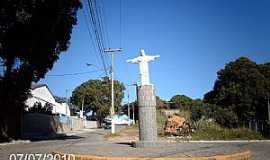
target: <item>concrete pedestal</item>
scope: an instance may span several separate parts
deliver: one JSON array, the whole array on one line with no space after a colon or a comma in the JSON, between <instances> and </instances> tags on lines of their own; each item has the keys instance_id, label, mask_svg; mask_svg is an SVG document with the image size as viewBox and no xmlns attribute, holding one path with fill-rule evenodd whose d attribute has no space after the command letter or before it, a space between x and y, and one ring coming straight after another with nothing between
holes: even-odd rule
<instances>
[{"instance_id":1,"label":"concrete pedestal","mask_svg":"<svg viewBox=\"0 0 270 160\"><path fill-rule=\"evenodd\" d=\"M138 95L139 115L139 142L135 142L135 147L150 147L155 146L155 142L157 141L157 131L156 112L156 98L153 85L144 85L138 87Z\"/></svg>"}]
</instances>

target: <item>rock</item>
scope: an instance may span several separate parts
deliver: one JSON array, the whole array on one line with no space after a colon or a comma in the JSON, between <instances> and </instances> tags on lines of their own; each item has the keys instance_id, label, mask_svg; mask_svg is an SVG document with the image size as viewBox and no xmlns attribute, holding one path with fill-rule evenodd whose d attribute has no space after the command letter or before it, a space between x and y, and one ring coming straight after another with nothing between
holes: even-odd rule
<instances>
[{"instance_id":1,"label":"rock","mask_svg":"<svg viewBox=\"0 0 270 160\"><path fill-rule=\"evenodd\" d=\"M190 125L184 117L181 117L177 115L171 115L173 116L169 116L168 121L167 119L165 127L164 131L165 129L165 134L170 135L182 136L189 135L191 131L191 129Z\"/></svg>"}]
</instances>

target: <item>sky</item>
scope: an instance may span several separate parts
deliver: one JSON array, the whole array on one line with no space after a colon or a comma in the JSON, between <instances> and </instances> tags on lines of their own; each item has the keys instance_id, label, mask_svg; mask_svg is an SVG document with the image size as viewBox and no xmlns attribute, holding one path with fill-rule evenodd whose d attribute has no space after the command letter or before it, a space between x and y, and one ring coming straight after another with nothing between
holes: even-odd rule
<instances>
[{"instance_id":1,"label":"sky","mask_svg":"<svg viewBox=\"0 0 270 160\"><path fill-rule=\"evenodd\" d=\"M150 80L154 85L156 90L156 94L163 99L168 100L173 96L179 94L183 94L194 98L203 98L204 94L211 90L216 79L216 75L217 71L223 68L226 63L233 61L242 56L245 56L258 63L270 62L270 0L264 0L256 1L252 0L103 0L105 30L107 34L106 42L110 48L123 48L123 52L115 54L115 78L125 84L131 84L139 81L139 65L126 63L127 59L134 58L139 55L139 50L143 48L147 54L154 55L159 54L160 58L150 64ZM74 27L71 37L69 49L61 54L59 59L54 65L53 69L47 73L46 77L38 82L45 83L55 95L64 97L71 96L73 90L82 83L90 79L99 79L105 74L102 71L96 72L97 68L101 68L102 66L98 53L94 50L91 39L87 30L87 24L84 13L82 8L78 13L78 24ZM62 76L49 76L59 74L74 73L79 72L90 72L82 75ZM130 95L130 101L135 99L135 87L128 87ZM90 66L86 66L86 63L94 64L98 67ZM123 102L127 101L126 95ZM110 61L109 56L106 61Z\"/></svg>"}]
</instances>

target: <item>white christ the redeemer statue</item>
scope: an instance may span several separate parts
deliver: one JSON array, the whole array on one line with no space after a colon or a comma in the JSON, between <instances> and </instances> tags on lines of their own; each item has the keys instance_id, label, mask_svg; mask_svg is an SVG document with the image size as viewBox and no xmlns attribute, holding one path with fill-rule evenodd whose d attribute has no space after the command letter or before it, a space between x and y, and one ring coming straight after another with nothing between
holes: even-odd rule
<instances>
[{"instance_id":1,"label":"white christ the redeemer statue","mask_svg":"<svg viewBox=\"0 0 270 160\"><path fill-rule=\"evenodd\" d=\"M157 55L154 56L146 55L144 50L142 48L140 51L140 56L136 58L128 60L127 61L128 63L132 63L139 64L140 75L141 81L141 85L152 85L150 84L149 71L148 62L153 61L161 56Z\"/></svg>"}]
</instances>

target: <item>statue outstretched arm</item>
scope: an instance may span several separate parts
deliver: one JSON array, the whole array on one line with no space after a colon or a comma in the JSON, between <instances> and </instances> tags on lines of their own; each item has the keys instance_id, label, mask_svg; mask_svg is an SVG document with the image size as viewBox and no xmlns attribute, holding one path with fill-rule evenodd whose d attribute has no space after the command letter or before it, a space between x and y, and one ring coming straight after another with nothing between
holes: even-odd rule
<instances>
[{"instance_id":1,"label":"statue outstretched arm","mask_svg":"<svg viewBox=\"0 0 270 160\"><path fill-rule=\"evenodd\" d=\"M149 61L152 61L160 57L160 55L156 55L154 56L149 56L147 57Z\"/></svg>"},{"instance_id":2,"label":"statue outstretched arm","mask_svg":"<svg viewBox=\"0 0 270 160\"><path fill-rule=\"evenodd\" d=\"M135 59L130 59L125 62L129 63L139 63L140 62L138 58L133 58Z\"/></svg>"},{"instance_id":3,"label":"statue outstretched arm","mask_svg":"<svg viewBox=\"0 0 270 160\"><path fill-rule=\"evenodd\" d=\"M154 59L156 59L160 57L160 55L157 55L152 57L154 57Z\"/></svg>"}]
</instances>

